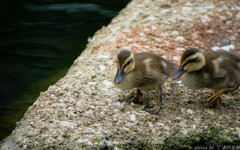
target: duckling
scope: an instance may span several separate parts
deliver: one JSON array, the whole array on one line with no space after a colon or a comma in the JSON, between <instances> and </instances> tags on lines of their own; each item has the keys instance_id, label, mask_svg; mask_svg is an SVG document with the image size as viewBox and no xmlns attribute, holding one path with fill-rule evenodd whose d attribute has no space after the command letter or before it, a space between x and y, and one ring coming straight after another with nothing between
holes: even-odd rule
<instances>
[{"instance_id":1,"label":"duckling","mask_svg":"<svg viewBox=\"0 0 240 150\"><path fill-rule=\"evenodd\" d=\"M128 50L122 50L117 56L116 66L112 72L111 79L114 85L118 88L122 90L129 90L135 88L137 89L136 94L127 96L124 100L128 102L132 102L142 104L142 101L140 101L140 96L142 96L141 90L142 91L158 90L158 97L157 102L155 106L151 106L147 104L143 109L151 114L158 113L162 104L162 91L161 87L165 81L174 71L174 63L170 62L159 56L151 53L145 52L134 54Z\"/></svg>"},{"instance_id":2,"label":"duckling","mask_svg":"<svg viewBox=\"0 0 240 150\"><path fill-rule=\"evenodd\" d=\"M184 52L181 58L180 65L175 73L172 77L172 79L176 79L180 78L185 86L189 87L191 89L196 90L202 88L209 88L217 91L215 94L208 98L206 102L205 107L215 107L220 108L220 95L237 90L240 84L240 58L228 52L222 51L212 51L208 53L204 54L199 50L195 48L190 48Z\"/></svg>"}]
</instances>

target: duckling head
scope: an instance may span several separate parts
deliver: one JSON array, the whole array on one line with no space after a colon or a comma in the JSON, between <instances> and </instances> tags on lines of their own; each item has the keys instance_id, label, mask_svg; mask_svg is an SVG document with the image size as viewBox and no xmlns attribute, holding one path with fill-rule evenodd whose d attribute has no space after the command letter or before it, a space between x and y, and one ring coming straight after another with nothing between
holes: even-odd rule
<instances>
[{"instance_id":1,"label":"duckling head","mask_svg":"<svg viewBox=\"0 0 240 150\"><path fill-rule=\"evenodd\" d=\"M191 49L186 50L183 54L181 58L180 65L175 73L172 77L172 79L177 79L181 77L184 73L188 72L192 72L197 71L203 68L205 65L206 64L204 55L201 52L201 51L195 48L189 48Z\"/></svg>"},{"instance_id":2,"label":"duckling head","mask_svg":"<svg viewBox=\"0 0 240 150\"><path fill-rule=\"evenodd\" d=\"M134 56L133 55L131 51L127 50L122 50L117 56L117 73L114 79L114 82L117 84L121 83L124 78L125 75L134 70L135 66Z\"/></svg>"}]
</instances>

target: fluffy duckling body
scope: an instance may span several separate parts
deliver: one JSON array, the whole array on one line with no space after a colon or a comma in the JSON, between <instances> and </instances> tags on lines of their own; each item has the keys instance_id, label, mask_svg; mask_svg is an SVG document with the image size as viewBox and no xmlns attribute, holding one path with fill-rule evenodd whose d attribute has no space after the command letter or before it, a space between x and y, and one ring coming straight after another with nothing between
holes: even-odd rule
<instances>
[{"instance_id":1,"label":"fluffy duckling body","mask_svg":"<svg viewBox=\"0 0 240 150\"><path fill-rule=\"evenodd\" d=\"M145 52L141 53L138 53L134 55L131 51L127 50L122 50L117 56L117 66L113 69L111 79L115 86L122 90L129 90L135 88L137 89L137 94L128 96L125 100L128 101L132 101L136 103L142 103L139 100L139 96L141 96L141 91L159 90L159 95L157 105L153 107L147 106L144 109L150 113L156 113L160 110L160 106L162 103L161 97L162 93L161 87L167 78L173 73L174 69L174 64L168 61L157 55Z\"/></svg>"},{"instance_id":2,"label":"fluffy duckling body","mask_svg":"<svg viewBox=\"0 0 240 150\"><path fill-rule=\"evenodd\" d=\"M173 80L174 79L180 78L185 86L189 87L191 89L196 90L202 88L209 88L214 90L218 90L218 92L212 96L207 100L208 103L204 106L208 107L213 104L217 104L218 109L220 106L220 95L224 93L231 92L239 88L240 82L240 58L230 53L226 52L214 52L214 51L204 54L199 50L195 48L192 48L185 51L182 56L179 68L173 76Z\"/></svg>"}]
</instances>

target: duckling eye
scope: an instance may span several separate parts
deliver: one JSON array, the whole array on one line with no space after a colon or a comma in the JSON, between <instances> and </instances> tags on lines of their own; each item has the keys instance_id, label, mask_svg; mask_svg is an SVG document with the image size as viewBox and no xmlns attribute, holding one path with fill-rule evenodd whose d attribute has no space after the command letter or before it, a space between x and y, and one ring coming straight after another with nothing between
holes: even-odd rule
<instances>
[{"instance_id":1,"label":"duckling eye","mask_svg":"<svg viewBox=\"0 0 240 150\"><path fill-rule=\"evenodd\" d=\"M130 60L126 63L128 64L125 64L124 68L131 63L133 59Z\"/></svg>"},{"instance_id":2,"label":"duckling eye","mask_svg":"<svg viewBox=\"0 0 240 150\"><path fill-rule=\"evenodd\" d=\"M183 67L189 63L196 62L200 62L200 59L197 57L193 59L189 59L183 66Z\"/></svg>"}]
</instances>

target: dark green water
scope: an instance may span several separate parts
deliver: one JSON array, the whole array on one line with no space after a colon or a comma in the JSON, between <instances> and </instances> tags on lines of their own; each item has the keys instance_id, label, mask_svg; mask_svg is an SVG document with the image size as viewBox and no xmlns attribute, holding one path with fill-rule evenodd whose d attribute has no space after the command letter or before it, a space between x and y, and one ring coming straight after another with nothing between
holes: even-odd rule
<instances>
[{"instance_id":1,"label":"dark green water","mask_svg":"<svg viewBox=\"0 0 240 150\"><path fill-rule=\"evenodd\" d=\"M27 109L39 95L40 91L45 91L49 85L53 84L62 77L63 77L68 69L85 48L86 44L88 43L87 39L92 36L99 29L104 25L107 25L130 0L84 0L80 1L68 0L17 0L13 1L3 0L0 3L0 17L1 21L0 26L0 141L8 135L15 128L16 122L20 120Z\"/></svg>"}]
</instances>

